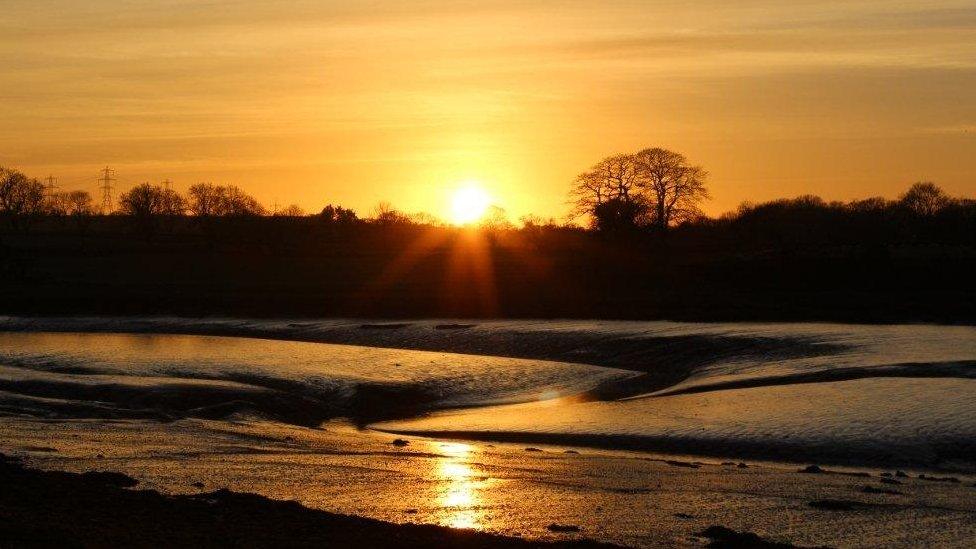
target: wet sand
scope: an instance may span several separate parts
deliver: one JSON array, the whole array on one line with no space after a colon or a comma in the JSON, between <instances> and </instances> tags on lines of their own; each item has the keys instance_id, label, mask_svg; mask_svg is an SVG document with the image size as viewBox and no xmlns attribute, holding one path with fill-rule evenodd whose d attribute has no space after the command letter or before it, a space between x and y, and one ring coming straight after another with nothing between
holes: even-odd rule
<instances>
[{"instance_id":1,"label":"wet sand","mask_svg":"<svg viewBox=\"0 0 976 549\"><path fill-rule=\"evenodd\" d=\"M976 330L962 327L556 322L495 322L461 327L438 320L363 327L353 322L219 321L98 319L74 321L7 319L5 328L150 332L131 336L102 333L0 333L0 450L33 468L50 471L123 473L174 505L192 507L221 489L261 496L247 501L294 501L309 509L402 525L423 524L541 542L592 540L636 547L785 544L808 547L863 547L968 546L976 536L976 407L971 399L976 382ZM156 336L153 331L204 331L220 336ZM113 520L96 503L89 505L93 522ZM44 521L45 497L29 494ZM275 337L344 343L340 345L265 339Z\"/></svg>"},{"instance_id":2,"label":"wet sand","mask_svg":"<svg viewBox=\"0 0 976 549\"><path fill-rule=\"evenodd\" d=\"M0 545L7 547L317 547L406 548L448 547L467 548L591 548L612 546L584 540L535 542L465 530L426 525L396 525L386 522L311 510L291 501L278 501L257 495L220 490L192 495L166 495L153 490L128 490L139 482L123 474L102 472L81 474L33 470L0 456L0 539Z\"/></svg>"},{"instance_id":3,"label":"wet sand","mask_svg":"<svg viewBox=\"0 0 976 549\"><path fill-rule=\"evenodd\" d=\"M914 468L965 473L976 471L976 378L976 329L930 326L744 325L690 325L671 323L496 323L466 330L465 341L442 340L434 323L395 335L405 329L363 329L344 321L324 321L315 327L340 325L340 333L382 333L381 339L369 342L386 348L235 337L86 333L0 333L0 412L66 419L223 419L243 415L312 428L337 417L389 431L443 437L591 446L727 458ZM533 350L537 359L396 349L393 345L414 346L418 341L427 345L462 344L480 352L514 349L513 355ZM538 358L575 358L581 362L560 362Z\"/></svg>"},{"instance_id":4,"label":"wet sand","mask_svg":"<svg viewBox=\"0 0 976 549\"><path fill-rule=\"evenodd\" d=\"M829 467L810 468L786 463L722 461L698 457L610 451L564 446L467 442L385 434L333 422L318 430L258 421L183 420L170 423L142 421L48 421L9 417L0 419L0 451L25 458L27 465L48 470L121 472L139 481L138 487L168 494L197 496L221 489L258 494L277 500L294 500L309 508L403 524L431 524L538 541L597 540L632 547L706 546L717 541L702 535L712 527L737 532L752 532L770 542L807 546L859 547L966 546L976 535L976 481L972 476L896 470Z\"/></svg>"}]
</instances>

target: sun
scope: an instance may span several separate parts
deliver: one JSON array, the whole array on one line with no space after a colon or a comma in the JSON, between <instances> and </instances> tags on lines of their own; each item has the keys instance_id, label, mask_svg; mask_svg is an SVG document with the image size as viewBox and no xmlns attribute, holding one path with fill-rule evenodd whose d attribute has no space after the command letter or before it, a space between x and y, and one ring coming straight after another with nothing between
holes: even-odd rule
<instances>
[{"instance_id":1,"label":"sun","mask_svg":"<svg viewBox=\"0 0 976 549\"><path fill-rule=\"evenodd\" d=\"M490 205L491 199L487 192L475 183L470 183L454 192L451 201L451 218L453 223L460 225L470 224L482 218Z\"/></svg>"}]
</instances>

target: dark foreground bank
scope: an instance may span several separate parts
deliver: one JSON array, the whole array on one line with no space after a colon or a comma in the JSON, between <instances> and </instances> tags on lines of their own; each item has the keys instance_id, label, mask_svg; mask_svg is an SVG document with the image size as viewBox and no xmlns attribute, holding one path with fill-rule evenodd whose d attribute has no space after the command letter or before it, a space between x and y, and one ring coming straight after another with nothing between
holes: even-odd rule
<instances>
[{"instance_id":1,"label":"dark foreground bank","mask_svg":"<svg viewBox=\"0 0 976 549\"><path fill-rule=\"evenodd\" d=\"M580 548L613 546L584 540L545 543L430 525L399 525L375 520L308 509L295 502L276 501L260 496L223 490L195 495L169 496L150 490L129 490L138 482L128 476L116 473L70 473L33 470L0 455L0 547L289 547L426 548L431 547L496 548L565 547Z\"/></svg>"},{"instance_id":2,"label":"dark foreground bank","mask_svg":"<svg viewBox=\"0 0 976 549\"><path fill-rule=\"evenodd\" d=\"M125 220L112 218L82 235L40 227L28 234L0 234L0 315L175 315L179 316L417 318L581 318L710 321L821 321L825 322L976 324L976 248L967 243L902 240L877 243L858 238L859 232L844 233L847 240L766 243L723 230L681 229L663 239L646 236L622 238L565 229L471 232L451 228L358 226L347 228L326 227L312 220L259 219L218 225L225 233L200 234L194 226L145 239L125 231ZM821 234L814 227L796 237Z\"/></svg>"}]
</instances>

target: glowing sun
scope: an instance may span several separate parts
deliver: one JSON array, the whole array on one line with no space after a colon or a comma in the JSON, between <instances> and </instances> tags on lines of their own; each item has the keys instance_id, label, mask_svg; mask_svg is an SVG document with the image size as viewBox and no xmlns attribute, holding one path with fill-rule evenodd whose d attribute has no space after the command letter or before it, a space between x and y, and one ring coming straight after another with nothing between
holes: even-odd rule
<instances>
[{"instance_id":1,"label":"glowing sun","mask_svg":"<svg viewBox=\"0 0 976 549\"><path fill-rule=\"evenodd\" d=\"M480 187L476 184L472 183L455 191L451 199L451 218L453 223L460 225L469 224L482 218L490 205L491 199L489 195Z\"/></svg>"}]
</instances>

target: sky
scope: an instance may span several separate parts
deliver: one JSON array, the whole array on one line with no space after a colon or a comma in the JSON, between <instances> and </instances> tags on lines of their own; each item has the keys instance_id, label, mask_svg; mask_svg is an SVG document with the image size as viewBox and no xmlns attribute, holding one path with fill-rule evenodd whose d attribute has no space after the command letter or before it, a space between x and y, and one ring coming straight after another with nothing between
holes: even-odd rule
<instances>
[{"instance_id":1,"label":"sky","mask_svg":"<svg viewBox=\"0 0 976 549\"><path fill-rule=\"evenodd\" d=\"M3 0L0 12L0 164L39 177L56 176L61 190L96 190L99 169L113 167L120 191L140 182L172 180L177 191L203 181L243 186L268 205L296 203L310 212L335 202L367 214L382 200L406 211L446 216L452 190L476 182L514 219L527 213L561 217L568 211L566 193L574 176L604 156L656 145L678 151L708 170L712 199L704 207L713 216L742 203L812 193L831 199L897 195L915 180L933 180L952 194L976 195L976 5L971 0L917 1L712 0L700 1L577 0L463 0L274 0Z\"/></svg>"}]
</instances>

